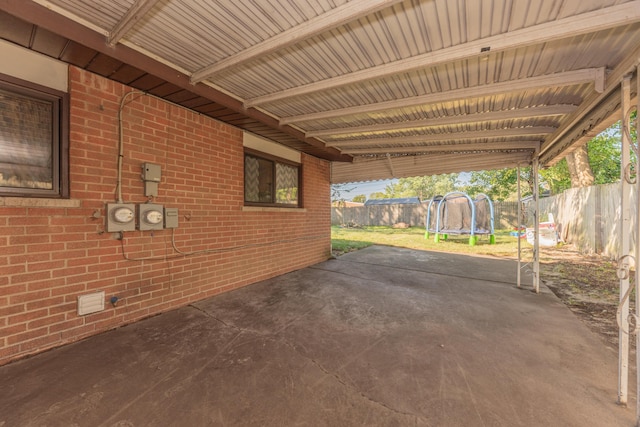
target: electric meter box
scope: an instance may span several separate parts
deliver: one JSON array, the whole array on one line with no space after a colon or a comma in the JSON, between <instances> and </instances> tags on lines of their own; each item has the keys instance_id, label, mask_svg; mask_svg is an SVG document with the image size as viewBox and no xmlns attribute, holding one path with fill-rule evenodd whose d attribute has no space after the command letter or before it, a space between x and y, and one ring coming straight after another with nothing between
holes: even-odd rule
<instances>
[{"instance_id":1,"label":"electric meter box","mask_svg":"<svg viewBox=\"0 0 640 427\"><path fill-rule=\"evenodd\" d=\"M162 230L164 227L164 213L162 205L146 203L146 204L138 204L138 226L139 230Z\"/></svg>"},{"instance_id":2,"label":"electric meter box","mask_svg":"<svg viewBox=\"0 0 640 427\"><path fill-rule=\"evenodd\" d=\"M106 206L106 232L135 231L136 227L135 214L135 204L115 203L108 203Z\"/></svg>"}]
</instances>

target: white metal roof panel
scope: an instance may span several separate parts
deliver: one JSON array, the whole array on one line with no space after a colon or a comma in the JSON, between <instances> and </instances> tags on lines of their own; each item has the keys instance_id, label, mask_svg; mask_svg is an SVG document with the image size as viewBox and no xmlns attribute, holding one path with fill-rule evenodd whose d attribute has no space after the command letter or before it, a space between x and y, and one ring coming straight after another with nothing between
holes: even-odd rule
<instances>
[{"instance_id":1,"label":"white metal roof panel","mask_svg":"<svg viewBox=\"0 0 640 427\"><path fill-rule=\"evenodd\" d=\"M129 20L131 24L118 41L192 76L193 84L207 84L243 102L247 109L256 108L270 116L354 157L354 163L334 166L334 180L367 180L437 171L445 172L507 166L517 160L527 162L536 154L534 141L543 149L543 161L552 162L596 126L618 108L613 95L623 74L634 71L640 49L640 0L267 0L209 0L120 0L109 2L94 0L38 0L60 13L107 35ZM564 106L561 112L543 116L537 109ZM128 11L146 4L145 13L132 19ZM434 146L447 147L444 153L434 152ZM513 148L516 141L523 141L525 148ZM418 124L431 119L429 126ZM378 126L374 131L362 126Z\"/></svg>"}]
</instances>

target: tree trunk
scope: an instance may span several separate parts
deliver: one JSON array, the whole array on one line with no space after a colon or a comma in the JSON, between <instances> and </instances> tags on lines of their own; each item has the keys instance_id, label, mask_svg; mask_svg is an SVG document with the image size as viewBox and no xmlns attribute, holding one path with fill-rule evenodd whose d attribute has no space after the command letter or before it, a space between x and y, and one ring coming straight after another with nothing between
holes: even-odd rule
<instances>
[{"instance_id":1,"label":"tree trunk","mask_svg":"<svg viewBox=\"0 0 640 427\"><path fill-rule=\"evenodd\" d=\"M585 187L593 185L595 181L595 178L589 163L589 159L586 145L582 146L566 156L566 158L570 175L572 187Z\"/></svg>"}]
</instances>

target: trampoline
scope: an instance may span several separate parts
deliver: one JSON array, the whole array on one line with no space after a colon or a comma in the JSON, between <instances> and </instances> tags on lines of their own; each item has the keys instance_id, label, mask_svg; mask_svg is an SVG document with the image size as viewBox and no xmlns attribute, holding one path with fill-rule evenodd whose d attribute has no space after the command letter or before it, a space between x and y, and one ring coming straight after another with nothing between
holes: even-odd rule
<instances>
[{"instance_id":1,"label":"trampoline","mask_svg":"<svg viewBox=\"0 0 640 427\"><path fill-rule=\"evenodd\" d=\"M479 235L488 235L490 244L495 244L494 223L494 214L493 205L489 197L484 194L480 194L474 199L462 192L450 192L443 196L439 195L432 198L428 206L425 221L425 238L429 238L433 233L435 242L447 239L449 235L469 235L469 245L473 246L477 243Z\"/></svg>"}]
</instances>

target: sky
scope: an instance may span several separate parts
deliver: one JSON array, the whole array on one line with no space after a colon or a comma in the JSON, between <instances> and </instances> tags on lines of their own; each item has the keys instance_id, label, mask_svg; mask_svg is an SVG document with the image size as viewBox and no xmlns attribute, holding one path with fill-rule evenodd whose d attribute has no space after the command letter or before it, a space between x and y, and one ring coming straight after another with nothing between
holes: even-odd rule
<instances>
[{"instance_id":1,"label":"sky","mask_svg":"<svg viewBox=\"0 0 640 427\"><path fill-rule=\"evenodd\" d=\"M384 192L386 186L398 182L398 179L388 179L386 180L363 182L348 183L343 185L344 191L341 191L341 198L350 201L355 196L364 194L368 201L370 194L378 192ZM471 173L466 172L461 172L458 178L461 184L467 184Z\"/></svg>"},{"instance_id":2,"label":"sky","mask_svg":"<svg viewBox=\"0 0 640 427\"><path fill-rule=\"evenodd\" d=\"M369 195L376 192L383 192L387 185L394 183L398 181L397 179L391 179L385 180L351 183L344 184L343 186L345 190L340 195L346 200L351 200L355 196L364 194L368 200L369 199Z\"/></svg>"}]
</instances>

